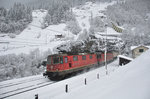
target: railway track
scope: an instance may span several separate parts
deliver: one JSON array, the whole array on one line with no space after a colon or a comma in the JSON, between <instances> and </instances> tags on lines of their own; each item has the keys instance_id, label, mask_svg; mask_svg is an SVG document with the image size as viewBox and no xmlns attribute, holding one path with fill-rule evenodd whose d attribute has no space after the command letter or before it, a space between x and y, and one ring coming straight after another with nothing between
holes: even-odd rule
<instances>
[{"instance_id":1,"label":"railway track","mask_svg":"<svg viewBox=\"0 0 150 99\"><path fill-rule=\"evenodd\" d=\"M9 97L23 93L29 91L40 88L46 86L47 86L56 82L52 81L48 80L50 79L45 78L42 76L37 76L33 78L22 79L22 80L19 79L15 81L1 82L0 85L0 99L8 98Z\"/></svg>"},{"instance_id":2,"label":"railway track","mask_svg":"<svg viewBox=\"0 0 150 99\"><path fill-rule=\"evenodd\" d=\"M36 78L38 79L34 79L22 80L17 82L4 84L2 85L0 85L0 89L8 87L12 86L10 87L15 86L21 84L27 83L30 82L39 80L44 79L46 78Z\"/></svg>"},{"instance_id":3,"label":"railway track","mask_svg":"<svg viewBox=\"0 0 150 99\"><path fill-rule=\"evenodd\" d=\"M31 85L19 88L9 91L1 93L0 94L0 99L8 98L9 97L20 94L26 92L36 89L50 85L56 83L54 82L39 82L41 83L37 83L36 85Z\"/></svg>"}]
</instances>

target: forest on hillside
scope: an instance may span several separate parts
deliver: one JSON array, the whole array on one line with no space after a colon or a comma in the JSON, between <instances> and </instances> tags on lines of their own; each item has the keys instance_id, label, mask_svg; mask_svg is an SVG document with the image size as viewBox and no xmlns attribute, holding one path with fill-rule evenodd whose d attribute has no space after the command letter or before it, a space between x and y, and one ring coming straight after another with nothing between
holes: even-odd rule
<instances>
[{"instance_id":1,"label":"forest on hillside","mask_svg":"<svg viewBox=\"0 0 150 99\"><path fill-rule=\"evenodd\" d=\"M119 2L117 4L110 6L107 7L107 16L108 20L109 20L115 23L119 26L123 27L124 29L122 36L123 41L127 44L128 47L134 45L134 46L137 45L142 44L146 45L150 45L150 12L150 0L126 0L126 3L125 1Z\"/></svg>"},{"instance_id":2,"label":"forest on hillside","mask_svg":"<svg viewBox=\"0 0 150 99\"><path fill-rule=\"evenodd\" d=\"M0 7L0 22L1 20L0 27L0 34L3 33L9 33L18 34L26 28L28 24L32 21L32 11L36 9L44 9L48 10L48 13L46 17L45 16L45 21L43 24L42 28L44 28L50 25L62 23L65 23L69 21L72 23L73 20L73 23L77 24L76 21L75 17L71 10L72 7L85 4L85 2L90 1L95 2L99 2L104 0L50 0L44 0L40 1L36 0L25 2L22 1L22 3L17 0L14 0L10 2L15 5L12 5L8 10L7 7ZM105 0L105 1L106 2L107 2L112 0ZM8 2L2 0L0 2Z\"/></svg>"},{"instance_id":3,"label":"forest on hillside","mask_svg":"<svg viewBox=\"0 0 150 99\"><path fill-rule=\"evenodd\" d=\"M32 20L32 12L30 8L20 3L15 3L13 7L12 8L8 10L4 8L0 8L0 22L1 20L0 25L0 33L10 33L19 34L22 30L26 28L26 27Z\"/></svg>"}]
</instances>

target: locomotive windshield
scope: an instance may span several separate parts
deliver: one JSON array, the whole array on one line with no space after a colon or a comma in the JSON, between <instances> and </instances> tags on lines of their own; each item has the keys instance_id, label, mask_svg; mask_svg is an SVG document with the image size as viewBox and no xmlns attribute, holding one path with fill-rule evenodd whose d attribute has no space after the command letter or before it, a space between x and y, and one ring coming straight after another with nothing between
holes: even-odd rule
<instances>
[{"instance_id":1,"label":"locomotive windshield","mask_svg":"<svg viewBox=\"0 0 150 99\"><path fill-rule=\"evenodd\" d=\"M54 57L53 58L53 64L57 64L61 63L62 65L63 61L63 57L60 57L56 56Z\"/></svg>"},{"instance_id":2,"label":"locomotive windshield","mask_svg":"<svg viewBox=\"0 0 150 99\"><path fill-rule=\"evenodd\" d=\"M97 59L100 59L101 58L101 54L97 54Z\"/></svg>"}]
</instances>

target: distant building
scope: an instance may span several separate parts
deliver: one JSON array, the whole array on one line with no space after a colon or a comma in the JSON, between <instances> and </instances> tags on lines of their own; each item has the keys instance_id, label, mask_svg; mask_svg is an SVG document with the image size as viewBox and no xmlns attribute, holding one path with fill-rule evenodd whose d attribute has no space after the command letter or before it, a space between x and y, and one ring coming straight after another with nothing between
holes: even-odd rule
<instances>
[{"instance_id":1,"label":"distant building","mask_svg":"<svg viewBox=\"0 0 150 99\"><path fill-rule=\"evenodd\" d=\"M137 57L150 48L150 46L138 45L140 46L131 46L132 56L132 58L136 58Z\"/></svg>"},{"instance_id":2,"label":"distant building","mask_svg":"<svg viewBox=\"0 0 150 99\"><path fill-rule=\"evenodd\" d=\"M132 61L133 59L129 57L121 55L118 55L119 63L120 66L125 65Z\"/></svg>"}]
</instances>

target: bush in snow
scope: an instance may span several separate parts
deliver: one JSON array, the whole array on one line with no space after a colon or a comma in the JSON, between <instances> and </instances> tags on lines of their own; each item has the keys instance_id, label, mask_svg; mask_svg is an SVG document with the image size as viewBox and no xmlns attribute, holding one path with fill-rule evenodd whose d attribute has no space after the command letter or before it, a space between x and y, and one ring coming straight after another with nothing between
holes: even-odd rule
<instances>
[{"instance_id":1,"label":"bush in snow","mask_svg":"<svg viewBox=\"0 0 150 99\"><path fill-rule=\"evenodd\" d=\"M15 38L17 36L15 34L11 33L8 35L10 38Z\"/></svg>"},{"instance_id":2,"label":"bush in snow","mask_svg":"<svg viewBox=\"0 0 150 99\"><path fill-rule=\"evenodd\" d=\"M96 17L90 20L90 27L89 31L92 32L104 32L105 28L105 25L101 18L102 17Z\"/></svg>"},{"instance_id":3,"label":"bush in snow","mask_svg":"<svg viewBox=\"0 0 150 99\"><path fill-rule=\"evenodd\" d=\"M85 41L89 38L89 34L85 28L83 31L84 32L79 35L77 40L80 40Z\"/></svg>"},{"instance_id":4,"label":"bush in snow","mask_svg":"<svg viewBox=\"0 0 150 99\"><path fill-rule=\"evenodd\" d=\"M51 51L48 50L48 51L42 54L40 53L39 49L35 49L37 50L31 51L30 55L24 54L17 55L13 54L8 55L0 56L0 81L6 80L8 79L17 78L33 75L39 74L44 72L44 67L41 66L42 61L46 59L49 54L51 54Z\"/></svg>"}]
</instances>

